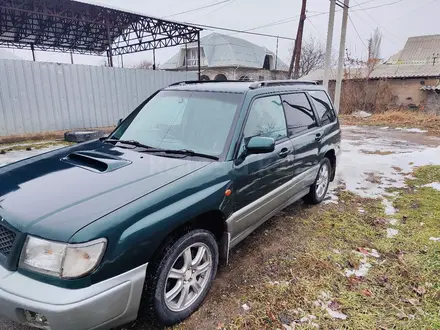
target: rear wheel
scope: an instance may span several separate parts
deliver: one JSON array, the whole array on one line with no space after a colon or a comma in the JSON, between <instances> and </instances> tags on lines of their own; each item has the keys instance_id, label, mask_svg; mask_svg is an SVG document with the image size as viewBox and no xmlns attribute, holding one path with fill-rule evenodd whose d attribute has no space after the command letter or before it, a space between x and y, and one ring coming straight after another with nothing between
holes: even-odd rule
<instances>
[{"instance_id":1,"label":"rear wheel","mask_svg":"<svg viewBox=\"0 0 440 330\"><path fill-rule=\"evenodd\" d=\"M324 158L321 163L319 171L316 179L312 186L311 186L309 194L305 196L304 201L309 204L317 204L321 203L324 199L328 190L329 185L330 181L331 171L331 164L329 158Z\"/></svg>"},{"instance_id":2,"label":"rear wheel","mask_svg":"<svg viewBox=\"0 0 440 330\"><path fill-rule=\"evenodd\" d=\"M209 291L216 274L218 263L218 246L214 236L209 232L205 230L195 230L186 234L171 244L166 248L163 256L153 271L154 273L150 280L146 285L149 292L149 299L155 315L158 321L165 325L172 325L184 320L199 308Z\"/></svg>"}]
</instances>

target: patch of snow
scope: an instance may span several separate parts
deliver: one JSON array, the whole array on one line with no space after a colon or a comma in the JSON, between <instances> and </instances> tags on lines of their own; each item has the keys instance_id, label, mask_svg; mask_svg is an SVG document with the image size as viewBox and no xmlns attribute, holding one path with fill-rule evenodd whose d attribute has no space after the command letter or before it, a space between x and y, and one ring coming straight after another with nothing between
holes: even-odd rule
<instances>
[{"instance_id":1,"label":"patch of snow","mask_svg":"<svg viewBox=\"0 0 440 330\"><path fill-rule=\"evenodd\" d=\"M395 130L402 130L404 129L400 127L396 127Z\"/></svg>"},{"instance_id":2,"label":"patch of snow","mask_svg":"<svg viewBox=\"0 0 440 330\"><path fill-rule=\"evenodd\" d=\"M386 199L383 199L382 202L385 208L385 214L389 216L395 215L396 214L396 210L393 205L393 203Z\"/></svg>"},{"instance_id":3,"label":"patch of snow","mask_svg":"<svg viewBox=\"0 0 440 330\"><path fill-rule=\"evenodd\" d=\"M440 242L440 238L432 237L430 237L429 240L436 242Z\"/></svg>"},{"instance_id":4,"label":"patch of snow","mask_svg":"<svg viewBox=\"0 0 440 330\"><path fill-rule=\"evenodd\" d=\"M390 128L387 126L385 127L381 127L380 129L382 130L386 130Z\"/></svg>"},{"instance_id":5,"label":"patch of snow","mask_svg":"<svg viewBox=\"0 0 440 330\"><path fill-rule=\"evenodd\" d=\"M352 115L357 118L367 118L372 116L372 114L365 111L357 111L352 114Z\"/></svg>"},{"instance_id":6,"label":"patch of snow","mask_svg":"<svg viewBox=\"0 0 440 330\"><path fill-rule=\"evenodd\" d=\"M338 304L336 303L328 292L321 292L317 301L314 302L314 305L318 307L320 306L323 310L326 310L329 315L333 318L341 319L345 320L348 316L339 311L336 310L340 308Z\"/></svg>"},{"instance_id":7,"label":"patch of snow","mask_svg":"<svg viewBox=\"0 0 440 330\"><path fill-rule=\"evenodd\" d=\"M244 304L241 306L244 311L249 311L250 310L250 306L246 304Z\"/></svg>"},{"instance_id":8,"label":"patch of snow","mask_svg":"<svg viewBox=\"0 0 440 330\"><path fill-rule=\"evenodd\" d=\"M368 254L371 256L376 258L380 258L380 255L376 249L372 249L370 253Z\"/></svg>"},{"instance_id":9,"label":"patch of snow","mask_svg":"<svg viewBox=\"0 0 440 330\"><path fill-rule=\"evenodd\" d=\"M389 219L388 222L389 224L394 226L398 224L398 220L393 218L394 219Z\"/></svg>"},{"instance_id":10,"label":"patch of snow","mask_svg":"<svg viewBox=\"0 0 440 330\"><path fill-rule=\"evenodd\" d=\"M418 128L406 128L402 130L406 132L417 133L425 133L429 131L425 130L422 130Z\"/></svg>"},{"instance_id":11,"label":"patch of snow","mask_svg":"<svg viewBox=\"0 0 440 330\"><path fill-rule=\"evenodd\" d=\"M359 213L364 214L366 211L362 208L357 209L359 210Z\"/></svg>"},{"instance_id":12,"label":"patch of snow","mask_svg":"<svg viewBox=\"0 0 440 330\"><path fill-rule=\"evenodd\" d=\"M328 306L326 309L327 312L332 318L345 320L347 319L347 315L343 314L342 312L336 311L331 310Z\"/></svg>"},{"instance_id":13,"label":"patch of snow","mask_svg":"<svg viewBox=\"0 0 440 330\"><path fill-rule=\"evenodd\" d=\"M440 182L432 182L434 183L427 184L422 187L430 187L436 190L440 191Z\"/></svg>"},{"instance_id":14,"label":"patch of snow","mask_svg":"<svg viewBox=\"0 0 440 330\"><path fill-rule=\"evenodd\" d=\"M348 277L353 277L351 276L360 277L365 277L368 273L372 266L370 263L366 262L361 262L361 264L358 269L348 270L345 271L345 276Z\"/></svg>"},{"instance_id":15,"label":"patch of snow","mask_svg":"<svg viewBox=\"0 0 440 330\"><path fill-rule=\"evenodd\" d=\"M396 229L392 228L388 228L387 231L387 238L393 238L397 235L399 231Z\"/></svg>"},{"instance_id":16,"label":"patch of snow","mask_svg":"<svg viewBox=\"0 0 440 330\"><path fill-rule=\"evenodd\" d=\"M336 195L334 190L329 190L326 198L323 202L324 205L333 204L338 205L339 203L339 199L337 195Z\"/></svg>"},{"instance_id":17,"label":"patch of snow","mask_svg":"<svg viewBox=\"0 0 440 330\"><path fill-rule=\"evenodd\" d=\"M335 180L330 187L330 191L335 190L342 184L345 184L346 190L365 198L376 198L384 196L387 188L402 188L406 186L405 181L406 177L404 173L411 173L414 167L435 164L440 164L440 147L428 147L420 143L397 139L394 137L392 132L383 136L375 135L364 128L350 128L343 132L344 137L341 143L341 149L345 151L341 155ZM367 180L372 175L387 179L377 183L371 182ZM387 155L382 155L374 154L376 150L383 151L389 151L394 153ZM365 154L365 150L373 152L373 154ZM437 144L438 141L431 140Z\"/></svg>"}]
</instances>

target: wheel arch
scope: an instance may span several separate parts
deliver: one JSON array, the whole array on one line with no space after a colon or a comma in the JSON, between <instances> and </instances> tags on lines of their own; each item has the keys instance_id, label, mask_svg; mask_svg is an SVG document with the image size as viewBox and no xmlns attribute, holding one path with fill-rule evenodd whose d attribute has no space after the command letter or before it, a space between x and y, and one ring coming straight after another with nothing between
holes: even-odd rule
<instances>
[{"instance_id":1,"label":"wheel arch","mask_svg":"<svg viewBox=\"0 0 440 330\"><path fill-rule=\"evenodd\" d=\"M217 241L219 248L220 259L223 265L227 263L229 247L229 237L227 230L226 215L220 210L211 210L202 213L185 221L179 226L168 233L156 249L153 255L158 257L166 247L190 231L198 229L203 229L212 233Z\"/></svg>"},{"instance_id":2,"label":"wheel arch","mask_svg":"<svg viewBox=\"0 0 440 330\"><path fill-rule=\"evenodd\" d=\"M331 174L330 181L333 182L335 178L336 172L336 153L334 149L331 149L325 152L327 153L324 154L324 158L328 158L330 162L331 166Z\"/></svg>"}]
</instances>

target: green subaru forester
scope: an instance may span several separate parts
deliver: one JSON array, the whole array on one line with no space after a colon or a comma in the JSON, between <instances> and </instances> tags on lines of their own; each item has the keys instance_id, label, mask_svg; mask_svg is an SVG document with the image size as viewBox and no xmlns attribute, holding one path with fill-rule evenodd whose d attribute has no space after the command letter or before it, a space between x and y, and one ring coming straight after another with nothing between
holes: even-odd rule
<instances>
[{"instance_id":1,"label":"green subaru forester","mask_svg":"<svg viewBox=\"0 0 440 330\"><path fill-rule=\"evenodd\" d=\"M336 113L326 91L313 83L292 81L268 81L264 82L185 82L172 85L154 94L118 125L110 137L71 146L17 162L0 168L0 314L17 322L40 328L62 330L107 329L136 319L142 300L161 324L171 325L185 319L200 306L208 293L216 274L219 263L226 264L230 250L260 225L281 209L302 198L308 203L317 204L324 200L329 184L333 180L340 151L341 132Z\"/></svg>"}]
</instances>

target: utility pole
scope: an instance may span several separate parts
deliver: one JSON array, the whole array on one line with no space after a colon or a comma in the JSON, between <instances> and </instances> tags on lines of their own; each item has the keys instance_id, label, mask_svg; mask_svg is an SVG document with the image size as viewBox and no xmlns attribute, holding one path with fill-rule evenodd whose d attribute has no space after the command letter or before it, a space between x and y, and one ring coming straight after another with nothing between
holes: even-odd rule
<instances>
[{"instance_id":1,"label":"utility pole","mask_svg":"<svg viewBox=\"0 0 440 330\"><path fill-rule=\"evenodd\" d=\"M332 45L334 29L335 11L336 4L336 0L330 0L330 4L329 19L327 39L325 59L324 70L324 74L323 85L328 91L329 85L329 77L331 61L332 51Z\"/></svg>"},{"instance_id":2,"label":"utility pole","mask_svg":"<svg viewBox=\"0 0 440 330\"><path fill-rule=\"evenodd\" d=\"M349 1L351 0L345 0L343 8L343 14L341 34L340 47L339 52L338 67L336 83L335 94L335 98L334 103L336 111L339 112L341 94L342 86L343 68L344 60L346 37L348 19Z\"/></svg>"},{"instance_id":3,"label":"utility pole","mask_svg":"<svg viewBox=\"0 0 440 330\"><path fill-rule=\"evenodd\" d=\"M295 65L294 78L297 79L299 78L300 63L302 47L302 41L303 37L304 25L306 18L306 8L307 0L303 0L302 5L300 21L299 20L298 34L296 42L297 42L295 58Z\"/></svg>"},{"instance_id":4,"label":"utility pole","mask_svg":"<svg viewBox=\"0 0 440 330\"><path fill-rule=\"evenodd\" d=\"M294 49L289 69L288 75L289 79L292 77L292 72L295 65L294 78L298 78L299 72L300 61L302 44L303 32L304 28L304 24L306 17L306 10L307 0L302 0L301 16L300 17Z\"/></svg>"}]
</instances>

